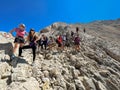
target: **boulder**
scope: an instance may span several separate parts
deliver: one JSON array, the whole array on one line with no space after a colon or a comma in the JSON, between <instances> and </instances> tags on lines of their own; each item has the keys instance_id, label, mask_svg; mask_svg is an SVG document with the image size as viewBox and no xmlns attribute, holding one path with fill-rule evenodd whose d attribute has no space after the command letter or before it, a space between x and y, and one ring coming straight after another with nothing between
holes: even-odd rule
<instances>
[{"instance_id":1,"label":"boulder","mask_svg":"<svg viewBox=\"0 0 120 90\"><path fill-rule=\"evenodd\" d=\"M30 66L26 64L18 64L16 68L12 68L12 76L11 74L12 81L20 81L25 82L28 77L29 79L32 75L32 70L31 66Z\"/></svg>"},{"instance_id":2,"label":"boulder","mask_svg":"<svg viewBox=\"0 0 120 90\"><path fill-rule=\"evenodd\" d=\"M30 78L29 78L25 81L27 82L21 82L23 83L17 82L12 82L8 88L6 89L9 90L40 90L39 85L39 84L36 80L36 79L32 77Z\"/></svg>"},{"instance_id":3,"label":"boulder","mask_svg":"<svg viewBox=\"0 0 120 90\"><path fill-rule=\"evenodd\" d=\"M8 78L11 74L11 68L8 63L4 62L0 62L0 78Z\"/></svg>"},{"instance_id":4,"label":"boulder","mask_svg":"<svg viewBox=\"0 0 120 90\"><path fill-rule=\"evenodd\" d=\"M76 78L75 82L76 90L86 90L82 82L78 79L78 81Z\"/></svg>"}]
</instances>

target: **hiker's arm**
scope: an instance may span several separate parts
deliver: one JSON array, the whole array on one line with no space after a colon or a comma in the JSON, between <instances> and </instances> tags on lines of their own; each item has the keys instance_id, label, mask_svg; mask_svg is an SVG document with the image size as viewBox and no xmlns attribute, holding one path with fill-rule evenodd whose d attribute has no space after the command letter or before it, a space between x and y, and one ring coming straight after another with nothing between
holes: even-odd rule
<instances>
[{"instance_id":1,"label":"hiker's arm","mask_svg":"<svg viewBox=\"0 0 120 90\"><path fill-rule=\"evenodd\" d=\"M30 37L28 36L25 38L26 42L30 41Z\"/></svg>"},{"instance_id":2,"label":"hiker's arm","mask_svg":"<svg viewBox=\"0 0 120 90\"><path fill-rule=\"evenodd\" d=\"M35 44L39 39L38 36L36 36Z\"/></svg>"},{"instance_id":3,"label":"hiker's arm","mask_svg":"<svg viewBox=\"0 0 120 90\"><path fill-rule=\"evenodd\" d=\"M23 39L25 39L25 43L24 43L25 45L28 41L29 43L29 36L27 36Z\"/></svg>"},{"instance_id":4,"label":"hiker's arm","mask_svg":"<svg viewBox=\"0 0 120 90\"><path fill-rule=\"evenodd\" d=\"M28 36L28 34L29 33L25 32L25 35Z\"/></svg>"},{"instance_id":5,"label":"hiker's arm","mask_svg":"<svg viewBox=\"0 0 120 90\"><path fill-rule=\"evenodd\" d=\"M11 29L9 33L14 37L13 33L15 30L14 28L12 31Z\"/></svg>"}]
</instances>

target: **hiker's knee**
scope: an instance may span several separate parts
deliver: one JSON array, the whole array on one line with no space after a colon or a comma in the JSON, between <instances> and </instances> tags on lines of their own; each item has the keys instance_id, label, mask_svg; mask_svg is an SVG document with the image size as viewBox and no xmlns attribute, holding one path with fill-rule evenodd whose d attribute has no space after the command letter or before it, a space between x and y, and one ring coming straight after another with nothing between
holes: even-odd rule
<instances>
[{"instance_id":1,"label":"hiker's knee","mask_svg":"<svg viewBox=\"0 0 120 90\"><path fill-rule=\"evenodd\" d=\"M19 44L17 43L15 43L14 48L18 48L19 46Z\"/></svg>"},{"instance_id":2,"label":"hiker's knee","mask_svg":"<svg viewBox=\"0 0 120 90\"><path fill-rule=\"evenodd\" d=\"M24 43L20 43L20 47L23 47Z\"/></svg>"}]
</instances>

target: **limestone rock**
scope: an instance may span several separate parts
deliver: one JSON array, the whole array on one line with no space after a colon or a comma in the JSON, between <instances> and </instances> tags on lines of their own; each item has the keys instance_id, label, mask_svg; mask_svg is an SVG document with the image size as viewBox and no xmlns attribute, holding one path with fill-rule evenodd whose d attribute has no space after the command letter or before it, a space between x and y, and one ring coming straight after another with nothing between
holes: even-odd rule
<instances>
[{"instance_id":1,"label":"limestone rock","mask_svg":"<svg viewBox=\"0 0 120 90\"><path fill-rule=\"evenodd\" d=\"M105 86L100 82L99 81L97 86L98 90L107 90Z\"/></svg>"},{"instance_id":2,"label":"limestone rock","mask_svg":"<svg viewBox=\"0 0 120 90\"><path fill-rule=\"evenodd\" d=\"M102 70L99 72L101 76L106 77L108 77L110 73L108 73L110 72L106 70Z\"/></svg>"},{"instance_id":3,"label":"limestone rock","mask_svg":"<svg viewBox=\"0 0 120 90\"><path fill-rule=\"evenodd\" d=\"M83 84L84 84L86 89L89 90L97 90L93 82L93 80L87 77L84 77L83 80Z\"/></svg>"},{"instance_id":4,"label":"limestone rock","mask_svg":"<svg viewBox=\"0 0 120 90\"><path fill-rule=\"evenodd\" d=\"M12 76L11 74L12 78L12 81L26 81L26 79L31 77L32 73L32 71L31 66L30 66L26 64L18 64L16 68L12 68Z\"/></svg>"},{"instance_id":5,"label":"limestone rock","mask_svg":"<svg viewBox=\"0 0 120 90\"><path fill-rule=\"evenodd\" d=\"M66 82L68 83L66 83L67 89L68 90L76 90L76 88L75 84L71 83Z\"/></svg>"},{"instance_id":6,"label":"limestone rock","mask_svg":"<svg viewBox=\"0 0 120 90\"><path fill-rule=\"evenodd\" d=\"M85 90L85 88L82 82L78 79L79 80L75 80L76 89L79 90Z\"/></svg>"},{"instance_id":7,"label":"limestone rock","mask_svg":"<svg viewBox=\"0 0 120 90\"><path fill-rule=\"evenodd\" d=\"M10 86L9 86L7 90L40 90L39 85L39 83L35 80L37 79L30 77L32 78L27 79L26 82L21 83L19 82L12 82Z\"/></svg>"},{"instance_id":8,"label":"limestone rock","mask_svg":"<svg viewBox=\"0 0 120 90\"><path fill-rule=\"evenodd\" d=\"M6 78L10 76L11 74L11 68L8 63L4 62L0 62L0 78Z\"/></svg>"},{"instance_id":9,"label":"limestone rock","mask_svg":"<svg viewBox=\"0 0 120 90\"><path fill-rule=\"evenodd\" d=\"M5 80L1 80L0 78L0 90L6 90L7 88L7 84Z\"/></svg>"},{"instance_id":10,"label":"limestone rock","mask_svg":"<svg viewBox=\"0 0 120 90\"><path fill-rule=\"evenodd\" d=\"M39 86L43 89L41 90L52 90L52 88L50 86L50 82L49 78L42 78L43 83Z\"/></svg>"}]
</instances>

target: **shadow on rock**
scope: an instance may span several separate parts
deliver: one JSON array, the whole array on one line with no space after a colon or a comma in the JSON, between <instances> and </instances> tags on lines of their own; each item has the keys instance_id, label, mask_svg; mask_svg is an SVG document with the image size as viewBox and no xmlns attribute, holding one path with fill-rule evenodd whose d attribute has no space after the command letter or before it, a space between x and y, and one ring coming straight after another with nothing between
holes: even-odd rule
<instances>
[{"instance_id":1,"label":"shadow on rock","mask_svg":"<svg viewBox=\"0 0 120 90\"><path fill-rule=\"evenodd\" d=\"M26 60L19 57L15 57L10 63L10 65L14 67L15 68L16 67L18 63L25 64L29 64Z\"/></svg>"},{"instance_id":2,"label":"shadow on rock","mask_svg":"<svg viewBox=\"0 0 120 90\"><path fill-rule=\"evenodd\" d=\"M12 55L13 46L12 43L8 42L10 43L0 43L0 51L4 50L4 54L6 54L10 56Z\"/></svg>"}]
</instances>

